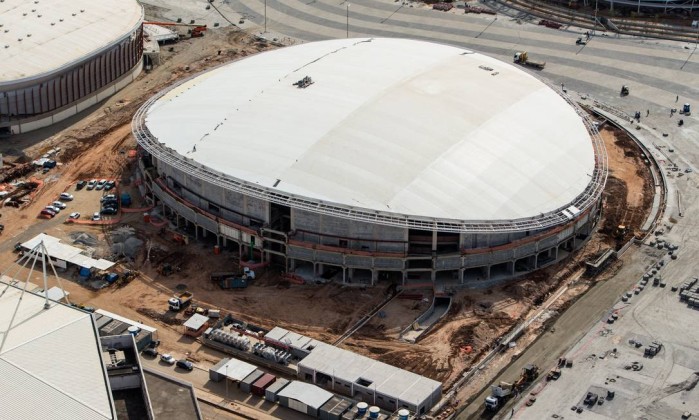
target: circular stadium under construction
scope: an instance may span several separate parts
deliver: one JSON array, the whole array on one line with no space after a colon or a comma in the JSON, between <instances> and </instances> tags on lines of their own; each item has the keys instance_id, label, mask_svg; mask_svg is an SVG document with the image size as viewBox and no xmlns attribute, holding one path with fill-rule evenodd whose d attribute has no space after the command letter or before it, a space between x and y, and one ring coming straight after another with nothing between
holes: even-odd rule
<instances>
[{"instance_id":1,"label":"circular stadium under construction","mask_svg":"<svg viewBox=\"0 0 699 420\"><path fill-rule=\"evenodd\" d=\"M39 1L13 0L1 0L0 5L0 135L18 134L45 127L75 115L113 94L131 82L141 71L143 43L142 36L143 8L136 0L43 0Z\"/></svg>"},{"instance_id":2,"label":"circular stadium under construction","mask_svg":"<svg viewBox=\"0 0 699 420\"><path fill-rule=\"evenodd\" d=\"M261 53L199 74L164 91L147 101L133 119L133 132L139 144L143 193L178 225L258 262L275 262L304 277L370 283L385 279L402 283L494 284L560 261L581 246L594 230L601 210L601 195L607 176L607 156L599 135L582 110L553 88L518 67L462 48L413 40L369 38L315 42Z\"/></svg>"}]
</instances>

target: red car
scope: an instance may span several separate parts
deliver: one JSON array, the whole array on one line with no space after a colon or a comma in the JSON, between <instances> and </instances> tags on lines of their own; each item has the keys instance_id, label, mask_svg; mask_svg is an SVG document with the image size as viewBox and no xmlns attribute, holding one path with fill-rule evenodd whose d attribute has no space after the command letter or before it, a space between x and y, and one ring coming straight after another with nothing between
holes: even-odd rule
<instances>
[{"instance_id":1,"label":"red car","mask_svg":"<svg viewBox=\"0 0 699 420\"><path fill-rule=\"evenodd\" d=\"M41 211L41 215L46 215L51 217L51 218L55 216L57 214L53 211L48 209L44 209Z\"/></svg>"}]
</instances>

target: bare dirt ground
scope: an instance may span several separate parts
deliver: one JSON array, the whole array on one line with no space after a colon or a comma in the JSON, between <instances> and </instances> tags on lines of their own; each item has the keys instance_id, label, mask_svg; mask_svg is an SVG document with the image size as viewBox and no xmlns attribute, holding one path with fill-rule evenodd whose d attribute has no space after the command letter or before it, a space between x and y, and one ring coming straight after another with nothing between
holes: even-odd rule
<instances>
[{"instance_id":1,"label":"bare dirt ground","mask_svg":"<svg viewBox=\"0 0 699 420\"><path fill-rule=\"evenodd\" d=\"M454 295L451 312L415 345L397 340L400 332L428 307L430 303L396 299L386 308L384 316L375 318L342 345L349 349L444 382L447 387L492 347L495 341L519 321L529 316L557 286L575 277L586 261L609 247L618 247L639 231L652 201L651 179L630 139L606 128L602 133L609 154L610 178L605 194L604 213L600 231L572 258L507 286L485 291L462 291ZM282 326L330 343L387 296L388 283L371 288L352 288L334 284L298 286L280 284L278 273L271 268L245 290L223 291L208 280L209 272L237 269L236 254L226 252L214 256L211 244L192 241L187 245L178 245L168 235L160 236L157 228L143 222L141 215L132 214L121 221L135 228L139 237L158 250L146 262L146 247L129 267L141 272L137 278L123 287L112 286L99 291L90 290L71 281L63 281L63 285L71 294L71 301L105 309L159 327L163 350L189 355L192 359L213 363L217 361L216 353L181 335L182 314L175 317L167 312L167 299L177 290L186 289L193 292L196 302L207 307L218 308L263 327ZM64 238L73 230L88 230L105 242L107 230L95 227L62 225L58 220L38 221L34 217L44 205L77 179L109 177L128 180L134 168L125 157L125 151L136 147L130 131L132 113L151 95L177 80L207 68L263 50L269 47L233 29L210 30L204 39L185 40L175 45L173 52L165 51L161 66L146 74L100 106L84 119L45 140L24 136L8 147L33 158L58 145L63 150L57 159L64 164L48 175L46 184L28 208L3 210L4 241L43 231ZM590 286L590 281L582 280L570 284L562 299L546 316L553 317ZM523 346L546 327L544 319L531 326L518 345ZM156 269L166 260L180 269L168 277L159 276ZM616 226L623 223L630 227L630 233L620 238L613 237ZM0 255L2 267L15 260L8 250ZM498 369L503 360L495 363L488 369Z\"/></svg>"}]
</instances>

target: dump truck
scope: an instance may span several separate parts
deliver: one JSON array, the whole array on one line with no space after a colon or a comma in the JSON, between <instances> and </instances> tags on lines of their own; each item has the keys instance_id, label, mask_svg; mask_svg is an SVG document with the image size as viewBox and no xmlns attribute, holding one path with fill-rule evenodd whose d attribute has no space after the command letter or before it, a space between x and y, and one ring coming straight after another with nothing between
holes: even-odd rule
<instances>
[{"instance_id":1,"label":"dump truck","mask_svg":"<svg viewBox=\"0 0 699 420\"><path fill-rule=\"evenodd\" d=\"M191 292L186 291L176 294L168 300L169 309L173 311L179 311L187 307L191 303L193 295Z\"/></svg>"},{"instance_id":2,"label":"dump truck","mask_svg":"<svg viewBox=\"0 0 699 420\"><path fill-rule=\"evenodd\" d=\"M246 267L242 273L238 272L215 272L210 274L211 281L216 283L223 289L246 288L249 282L255 279L255 272Z\"/></svg>"},{"instance_id":3,"label":"dump truck","mask_svg":"<svg viewBox=\"0 0 699 420\"><path fill-rule=\"evenodd\" d=\"M547 62L542 62L531 60L528 55L526 51L516 52L514 55L514 62L518 64L533 67L539 69L543 69Z\"/></svg>"},{"instance_id":4,"label":"dump truck","mask_svg":"<svg viewBox=\"0 0 699 420\"><path fill-rule=\"evenodd\" d=\"M485 398L485 410L491 412L497 412L514 393L520 393L524 388L535 380L539 372L539 368L535 365L529 364L524 366L520 375L516 382L512 383L502 382L499 385L491 387L491 395Z\"/></svg>"}]
</instances>

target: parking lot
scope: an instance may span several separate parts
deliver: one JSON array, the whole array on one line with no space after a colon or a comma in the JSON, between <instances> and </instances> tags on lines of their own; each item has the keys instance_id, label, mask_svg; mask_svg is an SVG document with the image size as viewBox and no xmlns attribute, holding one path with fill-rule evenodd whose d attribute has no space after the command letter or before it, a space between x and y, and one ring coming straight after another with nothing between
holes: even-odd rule
<instances>
[{"instance_id":1,"label":"parking lot","mask_svg":"<svg viewBox=\"0 0 699 420\"><path fill-rule=\"evenodd\" d=\"M105 188L104 184L100 187L98 187L100 180L83 180L79 187L78 181L74 182L65 191L66 197L53 197L52 201L45 203L50 206L53 201L59 201L66 206L54 216L66 219L71 218L82 222L91 221L108 221L119 217L120 213L120 204L116 182L112 188ZM47 218L48 215L43 214L39 217ZM107 182L111 181L104 179Z\"/></svg>"},{"instance_id":2,"label":"parking lot","mask_svg":"<svg viewBox=\"0 0 699 420\"><path fill-rule=\"evenodd\" d=\"M572 368L562 368L561 379L549 381L542 379L520 397L513 417L527 419L592 417L613 419L619 418L680 419L685 412L699 413L699 390L695 387L699 380L699 339L690 326L696 324L698 312L685 302L680 302L680 290L672 290L682 286L689 277L683 267L681 254L678 263L665 254L647 273L650 277L643 290L636 291L643 283L642 276L599 321L563 358L574 361ZM540 378L544 378L550 366L545 366ZM536 400L530 407L526 404L532 397Z\"/></svg>"}]
</instances>

